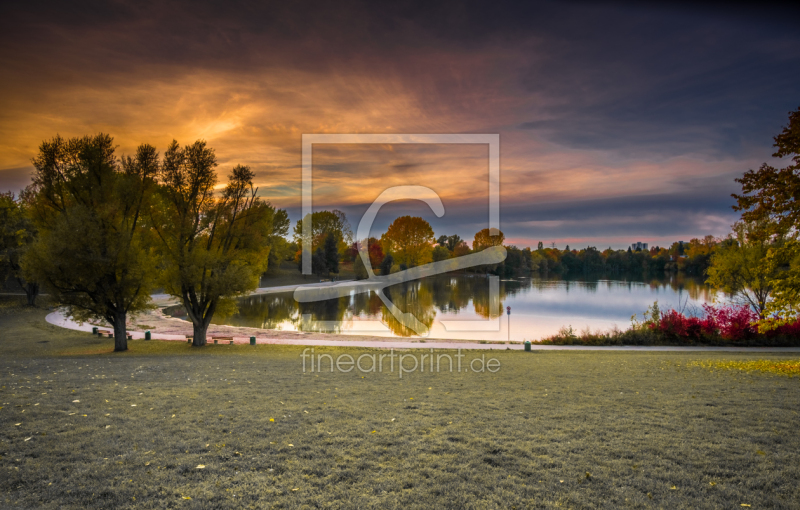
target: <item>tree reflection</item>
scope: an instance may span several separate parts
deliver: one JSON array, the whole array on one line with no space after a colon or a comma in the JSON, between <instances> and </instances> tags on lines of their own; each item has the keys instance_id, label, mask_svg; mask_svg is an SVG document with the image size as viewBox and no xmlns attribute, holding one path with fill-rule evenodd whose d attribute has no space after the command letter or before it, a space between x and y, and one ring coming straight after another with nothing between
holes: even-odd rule
<instances>
[{"instance_id":1,"label":"tree reflection","mask_svg":"<svg viewBox=\"0 0 800 510\"><path fill-rule=\"evenodd\" d=\"M661 289L666 294L710 303L715 293L699 279L677 274L666 278L616 277L612 280L585 276L579 280L555 276L500 280L498 296L492 297L490 279L476 274L451 273L395 285L385 289L384 294L401 312L410 313L423 325L430 328L438 314L473 313L483 319L497 319L504 314L504 303L528 293L576 295L574 299L580 299L581 293L595 294L599 292L615 295L639 292L643 288L654 289L657 298ZM405 337L417 335L414 331L391 314L374 291L324 301L300 304L294 300L292 293L268 294L241 298L238 313L224 320L225 324L266 329L311 331L346 332L355 320L381 320L395 336ZM310 314L311 320L304 320L303 316ZM632 312L641 313L643 309Z\"/></svg>"},{"instance_id":2,"label":"tree reflection","mask_svg":"<svg viewBox=\"0 0 800 510\"><path fill-rule=\"evenodd\" d=\"M429 329L432 325L436 315L433 296L430 286L420 281L413 281L390 287L384 290L385 296L398 308L404 312L412 314L417 320ZM405 337L417 335L417 333L400 319L396 318L386 307L381 307L381 319L394 335Z\"/></svg>"}]
</instances>

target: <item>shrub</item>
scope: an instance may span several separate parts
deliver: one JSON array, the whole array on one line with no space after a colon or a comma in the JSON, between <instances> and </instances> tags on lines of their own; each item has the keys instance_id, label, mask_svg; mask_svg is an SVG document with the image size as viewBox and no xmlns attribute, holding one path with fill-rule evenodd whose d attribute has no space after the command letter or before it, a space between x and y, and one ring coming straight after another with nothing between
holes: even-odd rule
<instances>
[{"instance_id":1,"label":"shrub","mask_svg":"<svg viewBox=\"0 0 800 510\"><path fill-rule=\"evenodd\" d=\"M800 321L782 324L763 333L759 333L757 327L758 315L748 306L723 305L721 306L703 305L703 317L688 316L673 309L661 312L657 302L646 310L641 321L633 315L631 327L624 331L616 329L604 333L585 330L577 335L571 326L561 328L557 334L540 341L545 344L568 345L640 345L679 344L716 344L735 343L749 345L800 345Z\"/></svg>"}]
</instances>

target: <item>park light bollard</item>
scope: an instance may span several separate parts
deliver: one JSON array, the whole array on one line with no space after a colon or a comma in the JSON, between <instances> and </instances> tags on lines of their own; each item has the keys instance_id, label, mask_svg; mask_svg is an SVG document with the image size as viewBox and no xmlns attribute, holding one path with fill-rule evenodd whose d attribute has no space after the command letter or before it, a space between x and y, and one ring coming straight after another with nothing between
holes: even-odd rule
<instances>
[{"instance_id":1,"label":"park light bollard","mask_svg":"<svg viewBox=\"0 0 800 510\"><path fill-rule=\"evenodd\" d=\"M250 339L250 345L256 345L256 338L255 336L251 336Z\"/></svg>"},{"instance_id":2,"label":"park light bollard","mask_svg":"<svg viewBox=\"0 0 800 510\"><path fill-rule=\"evenodd\" d=\"M524 344L524 350L528 352L532 351L531 350L531 342L526 340Z\"/></svg>"},{"instance_id":3,"label":"park light bollard","mask_svg":"<svg viewBox=\"0 0 800 510\"><path fill-rule=\"evenodd\" d=\"M151 332L152 331L148 330L144 332L146 333L145 334L144 339L147 340L151 340Z\"/></svg>"}]
</instances>

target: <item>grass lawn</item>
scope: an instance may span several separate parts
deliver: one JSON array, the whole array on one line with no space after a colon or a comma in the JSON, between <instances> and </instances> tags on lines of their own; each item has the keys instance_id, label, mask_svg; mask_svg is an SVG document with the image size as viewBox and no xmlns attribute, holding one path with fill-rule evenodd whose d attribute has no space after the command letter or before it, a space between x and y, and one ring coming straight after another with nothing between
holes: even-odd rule
<instances>
[{"instance_id":1,"label":"grass lawn","mask_svg":"<svg viewBox=\"0 0 800 510\"><path fill-rule=\"evenodd\" d=\"M800 435L796 432L800 409L800 378L758 371L727 370L725 360L741 361L797 359L797 355L702 353L468 351L465 361L485 354L501 361L498 373L396 373L302 373L301 346L210 346L195 349L183 343L132 341L127 353L111 353L112 341L54 327L44 323L45 310L22 308L19 299L0 299L0 506L35 508L261 508L265 507L460 508L742 508L800 508ZM357 355L377 352L354 348L316 348L316 352Z\"/></svg>"}]
</instances>

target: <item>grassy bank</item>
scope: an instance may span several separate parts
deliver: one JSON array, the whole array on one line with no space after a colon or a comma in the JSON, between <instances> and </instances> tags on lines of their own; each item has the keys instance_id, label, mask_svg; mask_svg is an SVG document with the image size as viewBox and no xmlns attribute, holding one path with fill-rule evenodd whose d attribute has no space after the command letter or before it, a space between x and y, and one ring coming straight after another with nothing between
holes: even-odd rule
<instances>
[{"instance_id":1,"label":"grassy bank","mask_svg":"<svg viewBox=\"0 0 800 510\"><path fill-rule=\"evenodd\" d=\"M44 324L45 311L19 308L5 300L0 314L0 505L47 508L217 508L221 507L516 508L576 507L741 508L796 508L800 503L800 438L795 431L800 405L800 378L756 371L711 368L716 362L787 359L786 355L610 352L491 352L502 364L498 373L412 373L399 380L397 373L303 373L299 346L222 346L193 349L182 343L132 341L129 353L110 353L110 341ZM376 351L318 347L317 352L354 355ZM470 350L466 360L485 354Z\"/></svg>"}]
</instances>

